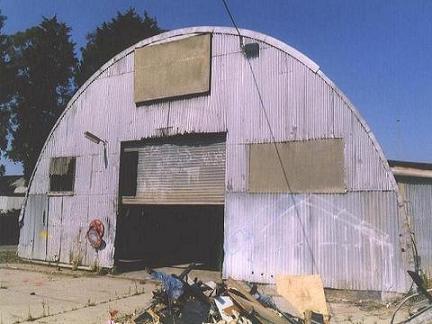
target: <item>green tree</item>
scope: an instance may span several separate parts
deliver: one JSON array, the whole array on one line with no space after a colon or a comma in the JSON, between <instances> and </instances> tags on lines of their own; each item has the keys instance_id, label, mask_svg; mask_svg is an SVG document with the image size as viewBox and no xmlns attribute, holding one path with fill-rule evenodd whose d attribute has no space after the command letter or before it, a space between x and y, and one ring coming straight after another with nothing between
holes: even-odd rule
<instances>
[{"instance_id":1,"label":"green tree","mask_svg":"<svg viewBox=\"0 0 432 324\"><path fill-rule=\"evenodd\" d=\"M159 27L156 19L150 17L145 11L143 17L137 14L134 9L130 9L123 13L117 12L117 16L110 21L102 23L94 32L87 34L87 43L85 47L81 48L82 58L77 69L76 80L77 85L80 86L95 72L105 63L114 56L123 50L143 39L151 37L164 31Z\"/></svg>"},{"instance_id":2,"label":"green tree","mask_svg":"<svg viewBox=\"0 0 432 324\"><path fill-rule=\"evenodd\" d=\"M2 15L0 9L0 158L6 150L8 144L9 132L9 122L11 115L10 111L10 107L8 104L11 98L10 83L10 72L8 56L8 51L10 44L9 39L6 34L5 36L2 32L6 19L6 17ZM5 166L0 163L0 176L4 174L5 170Z\"/></svg>"},{"instance_id":3,"label":"green tree","mask_svg":"<svg viewBox=\"0 0 432 324\"><path fill-rule=\"evenodd\" d=\"M77 62L74 52L74 44L70 38L70 29L65 23L60 23L55 16L50 19L44 18L40 24L10 37L12 43L9 52L9 70L13 75L9 83L9 91L11 98L8 102L10 112L9 127L11 138L11 147L7 152L7 157L14 161L23 163L24 177L28 180L32 172L44 143L52 127L64 109L74 91L73 77L75 72Z\"/></svg>"}]
</instances>

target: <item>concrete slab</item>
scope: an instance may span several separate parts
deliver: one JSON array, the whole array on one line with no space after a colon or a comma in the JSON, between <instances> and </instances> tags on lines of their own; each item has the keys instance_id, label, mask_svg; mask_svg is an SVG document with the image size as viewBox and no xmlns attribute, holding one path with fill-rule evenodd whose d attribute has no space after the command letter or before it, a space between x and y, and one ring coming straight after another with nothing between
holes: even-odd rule
<instances>
[{"instance_id":1,"label":"concrete slab","mask_svg":"<svg viewBox=\"0 0 432 324\"><path fill-rule=\"evenodd\" d=\"M158 284L153 281L146 280L149 276L144 270L127 272L115 276L111 275L101 276L91 272L71 270L32 264L0 264L0 323L98 323L107 323L110 310L118 310L118 318L132 318L148 307L152 296L152 291L156 289ZM387 323L396 307L396 303L383 304L374 298L369 299L369 295L362 296L345 291L326 291L326 297L333 323ZM220 281L220 271L194 270L191 275L192 278L197 277L203 281ZM182 272L187 265L157 269L165 272L178 274ZM271 295L269 286L260 286L260 291ZM407 314L407 310L403 309L397 319L402 320Z\"/></svg>"},{"instance_id":2,"label":"concrete slab","mask_svg":"<svg viewBox=\"0 0 432 324\"><path fill-rule=\"evenodd\" d=\"M132 319L137 314L142 312L149 304L151 299L152 294L148 293L129 297L89 307L84 307L80 309L42 318L32 323L45 323L49 324L60 323L98 323L96 324L105 323L109 320L109 311L118 310L119 312L115 318Z\"/></svg>"},{"instance_id":3,"label":"concrete slab","mask_svg":"<svg viewBox=\"0 0 432 324\"><path fill-rule=\"evenodd\" d=\"M92 314L95 323L101 323L99 319L107 317L109 307L122 307L129 304L126 311L140 307L147 307L146 303L151 296L150 292L156 288L156 284L152 282L146 282L138 280L126 280L122 278L114 278L105 276L79 277L56 274L43 273L19 269L0 268L0 323L20 323L31 319L50 320L56 316L77 316L76 319L82 323L93 323L87 318L81 320L80 315ZM131 297L141 297L142 298L133 298L134 303L125 300ZM69 312L77 312L74 314L68 315ZM88 308L93 311L84 310Z\"/></svg>"}]
</instances>

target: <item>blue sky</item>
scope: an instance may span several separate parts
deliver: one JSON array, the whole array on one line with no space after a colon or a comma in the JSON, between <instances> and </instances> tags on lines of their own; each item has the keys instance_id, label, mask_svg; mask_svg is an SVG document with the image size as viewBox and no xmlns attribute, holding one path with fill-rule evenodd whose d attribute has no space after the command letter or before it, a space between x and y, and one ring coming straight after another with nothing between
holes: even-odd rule
<instances>
[{"instance_id":1,"label":"blue sky","mask_svg":"<svg viewBox=\"0 0 432 324\"><path fill-rule=\"evenodd\" d=\"M326 74L347 95L367 121L389 159L432 162L432 1L336 0L251 0L247 1L227 0L240 27L259 31L284 41L305 54L317 63ZM167 29L201 25L213 25L230 26L230 22L224 10L221 0L145 0L137 1L117 0L113 1L105 0L0 0L0 7L7 19L5 33L13 33L39 23L42 16L49 17L56 14L58 18L72 27L72 37L77 44L76 51L85 44L85 35L103 22L112 18L118 12L134 6L140 14L146 10L158 20L160 26ZM20 172L20 167L8 163L6 171L10 174Z\"/></svg>"}]
</instances>

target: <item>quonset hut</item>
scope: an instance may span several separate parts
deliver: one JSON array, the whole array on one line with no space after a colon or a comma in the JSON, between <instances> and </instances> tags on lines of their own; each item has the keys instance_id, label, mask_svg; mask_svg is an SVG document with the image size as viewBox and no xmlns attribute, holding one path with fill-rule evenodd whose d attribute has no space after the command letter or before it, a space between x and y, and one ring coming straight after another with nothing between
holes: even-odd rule
<instances>
[{"instance_id":1,"label":"quonset hut","mask_svg":"<svg viewBox=\"0 0 432 324\"><path fill-rule=\"evenodd\" d=\"M171 31L139 42L110 60L79 89L52 130L44 146L31 179L25 206L20 217L21 227L18 256L27 259L86 267L112 267L124 261L139 260L152 265L200 261L222 269L222 276L257 282L273 282L276 274L320 274L326 287L334 288L401 292L407 290L405 271L412 256L405 242L405 217L398 203L398 187L381 148L364 120L345 96L321 71L318 65L291 47L271 37L251 31L220 27L198 27Z\"/></svg>"}]
</instances>

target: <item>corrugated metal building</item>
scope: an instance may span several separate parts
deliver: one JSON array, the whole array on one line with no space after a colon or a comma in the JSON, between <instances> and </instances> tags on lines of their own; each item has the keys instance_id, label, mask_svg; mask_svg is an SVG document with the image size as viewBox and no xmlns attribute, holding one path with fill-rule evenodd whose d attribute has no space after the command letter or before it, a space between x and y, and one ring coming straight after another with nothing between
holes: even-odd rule
<instances>
[{"instance_id":1,"label":"corrugated metal building","mask_svg":"<svg viewBox=\"0 0 432 324\"><path fill-rule=\"evenodd\" d=\"M5 213L12 210L20 210L22 204L24 200L25 193L27 189L25 185L25 179L21 176L9 175L7 176L0 176L0 213Z\"/></svg>"},{"instance_id":2,"label":"corrugated metal building","mask_svg":"<svg viewBox=\"0 0 432 324\"><path fill-rule=\"evenodd\" d=\"M233 28L199 27L171 31L145 40L124 51L106 64L79 89L58 121L45 144L32 177L25 208L22 213L19 254L22 258L87 266L112 267L123 259L141 258L163 263L162 256L182 262L190 258L223 261L222 275L255 282L273 282L276 274L320 274L326 287L349 289L386 291L405 291L408 284L405 274L411 255L405 243L405 217L398 203L398 187L383 152L366 123L352 104L310 59L282 42L257 32L241 30L241 38ZM101 220L105 228L102 248L95 249L89 244L86 234L93 219Z\"/></svg>"},{"instance_id":3,"label":"corrugated metal building","mask_svg":"<svg viewBox=\"0 0 432 324\"><path fill-rule=\"evenodd\" d=\"M428 163L424 163L403 161L395 161L388 161L392 169L399 187L400 192L407 215L411 222L411 228L415 234L415 238L419 260L419 267L430 279L432 276L432 242L431 238L432 230L432 164Z\"/></svg>"},{"instance_id":4,"label":"corrugated metal building","mask_svg":"<svg viewBox=\"0 0 432 324\"><path fill-rule=\"evenodd\" d=\"M6 176L0 176L0 245L17 245L19 236L18 218L19 212L23 203L26 190L25 181L22 176L10 175Z\"/></svg>"}]
</instances>

